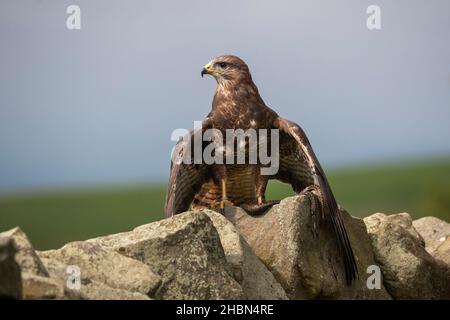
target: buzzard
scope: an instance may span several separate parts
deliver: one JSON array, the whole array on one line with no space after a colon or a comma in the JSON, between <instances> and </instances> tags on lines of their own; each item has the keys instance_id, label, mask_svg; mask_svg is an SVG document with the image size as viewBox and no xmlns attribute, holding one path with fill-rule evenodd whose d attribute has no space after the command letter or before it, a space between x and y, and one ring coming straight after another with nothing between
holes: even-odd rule
<instances>
[{"instance_id":1,"label":"buzzard","mask_svg":"<svg viewBox=\"0 0 450 320\"><path fill-rule=\"evenodd\" d=\"M227 205L240 206L250 214L258 214L279 201L265 201L265 191L269 179L276 179L291 185L295 193L315 194L319 202L323 217L329 220L333 227L338 247L343 259L346 281L349 286L357 276L357 268L351 245L336 201L324 172L302 128L295 123L281 117L264 103L252 78L247 64L238 57L231 55L224 55L215 58L203 67L200 75L211 75L216 79L217 85L212 104L212 109L199 126L178 142L174 150L174 156L179 158L192 153L192 145L195 135L213 128L224 133L228 129L278 129L279 137L278 159L279 164L277 173L272 175L262 175L260 168L264 165L259 162L255 164L240 164L193 162L172 161L164 214L169 217L187 210L191 207L196 208L214 208L223 209ZM202 142L202 151L208 142ZM248 149L248 143L243 147Z\"/></svg>"}]
</instances>

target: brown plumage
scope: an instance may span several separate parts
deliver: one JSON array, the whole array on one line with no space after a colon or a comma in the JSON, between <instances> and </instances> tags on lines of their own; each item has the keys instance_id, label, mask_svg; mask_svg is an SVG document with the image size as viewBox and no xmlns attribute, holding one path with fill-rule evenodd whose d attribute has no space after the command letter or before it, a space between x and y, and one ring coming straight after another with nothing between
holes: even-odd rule
<instances>
[{"instance_id":1,"label":"brown plumage","mask_svg":"<svg viewBox=\"0 0 450 320\"><path fill-rule=\"evenodd\" d=\"M193 152L191 146L195 130L206 130L212 128L222 131L225 138L225 129L279 129L279 170L274 176L264 176L260 174L261 163L253 164L198 164L172 163L165 208L166 217L188 210L190 206L195 208L212 207L223 207L226 203L240 206L252 214L260 212L277 202L266 202L264 196L265 190L269 179L276 179L290 184L296 193L314 190L317 194L324 212L333 226L338 246L343 258L347 283L351 284L357 274L355 258L334 196L324 173L303 130L296 124L279 116L276 112L266 106L253 82L248 66L239 58L230 54L216 58L206 65L201 74L210 74L218 81L212 104L212 110L203 121L201 128L196 128L176 145L175 156L182 158L186 152Z\"/></svg>"}]
</instances>

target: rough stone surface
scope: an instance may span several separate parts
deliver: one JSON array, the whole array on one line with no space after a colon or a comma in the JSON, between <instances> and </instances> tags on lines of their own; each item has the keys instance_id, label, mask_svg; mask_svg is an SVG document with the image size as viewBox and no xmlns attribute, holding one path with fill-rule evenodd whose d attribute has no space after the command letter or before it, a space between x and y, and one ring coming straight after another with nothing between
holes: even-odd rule
<instances>
[{"instance_id":1,"label":"rough stone surface","mask_svg":"<svg viewBox=\"0 0 450 320\"><path fill-rule=\"evenodd\" d=\"M437 259L442 261L446 263L448 265L450 265L450 237L445 240L445 241L441 243L441 245L434 250L433 256Z\"/></svg>"},{"instance_id":2,"label":"rough stone surface","mask_svg":"<svg viewBox=\"0 0 450 320\"><path fill-rule=\"evenodd\" d=\"M233 269L235 279L239 282L243 290L246 299L255 299L259 300L268 299L288 299L284 290L271 273L253 252L250 247L230 221L220 214L209 210L203 211L209 216L218 232L227 260Z\"/></svg>"},{"instance_id":3,"label":"rough stone surface","mask_svg":"<svg viewBox=\"0 0 450 320\"><path fill-rule=\"evenodd\" d=\"M102 283L94 281L82 281L81 287L79 291L73 290L68 295L70 299L89 300L152 300L146 295L142 294L138 292L131 292L126 290L120 289L112 288Z\"/></svg>"},{"instance_id":4,"label":"rough stone surface","mask_svg":"<svg viewBox=\"0 0 450 320\"><path fill-rule=\"evenodd\" d=\"M36 252L25 234L18 227L0 234L0 298L48 299L126 299L139 300L154 299L349 299L450 299L450 239L447 233L448 223L429 217L413 222L408 214L404 213L388 216L378 213L361 220L352 217L342 209L341 213L357 260L359 277L350 288L345 283L342 263L332 228L327 219L322 220L308 196L295 196L284 200L260 216L251 216L241 209L228 207L224 216L210 210L186 212L171 218L141 226L132 231L68 244L57 250ZM369 289L368 283L375 284L373 269L381 270L379 289ZM70 266L80 267L80 277L74 280L68 272Z\"/></svg>"},{"instance_id":5,"label":"rough stone surface","mask_svg":"<svg viewBox=\"0 0 450 320\"><path fill-rule=\"evenodd\" d=\"M64 285L69 275L67 272L67 265L60 261L56 260L52 258L47 258L40 253L37 253L41 256L40 258L50 277L57 280L61 282L62 285ZM83 274L81 274L81 278L83 279Z\"/></svg>"},{"instance_id":6,"label":"rough stone surface","mask_svg":"<svg viewBox=\"0 0 450 320\"><path fill-rule=\"evenodd\" d=\"M75 265L79 267L83 278L87 278L104 284L110 287L145 294L153 294L161 282L159 277L152 272L148 266L134 259L131 259L113 251L107 251L97 244L88 242L72 242L57 250L53 250L41 252L39 255L48 259L52 259L63 262L67 265Z\"/></svg>"},{"instance_id":7,"label":"rough stone surface","mask_svg":"<svg viewBox=\"0 0 450 320\"><path fill-rule=\"evenodd\" d=\"M150 299L147 295L122 289L113 288L101 282L90 279L86 273L81 273L80 285L79 289L72 288L72 289L67 286L68 277L67 270L68 265L67 265L53 258L40 257L52 279L59 283L60 286L64 288L64 299L79 300L146 300Z\"/></svg>"},{"instance_id":8,"label":"rough stone surface","mask_svg":"<svg viewBox=\"0 0 450 320\"><path fill-rule=\"evenodd\" d=\"M22 281L23 299L62 299L64 296L64 288L60 282L52 278L39 276L35 274L34 273L22 273Z\"/></svg>"},{"instance_id":9,"label":"rough stone surface","mask_svg":"<svg viewBox=\"0 0 450 320\"><path fill-rule=\"evenodd\" d=\"M383 286L379 289L369 290L366 285L367 276L366 271L368 266L375 264L370 242L363 221L349 216L344 210L342 213L355 254L360 274L352 287L347 287L343 275L343 265L340 258L331 226L324 222L320 222L318 213L312 210L309 198L303 195L284 199L280 204L273 207L263 215L254 217L239 208L227 208L225 216L232 221L255 253L264 263L283 287L291 299L327 298L356 299L386 299L390 298Z\"/></svg>"},{"instance_id":10,"label":"rough stone surface","mask_svg":"<svg viewBox=\"0 0 450 320\"><path fill-rule=\"evenodd\" d=\"M376 259L383 273L385 285L392 296L397 299L450 299L450 270L449 266L442 262L433 258L425 249L424 241L414 228L409 214L404 213L388 216L378 213L364 219L371 239Z\"/></svg>"},{"instance_id":11,"label":"rough stone surface","mask_svg":"<svg viewBox=\"0 0 450 320\"><path fill-rule=\"evenodd\" d=\"M15 257L17 250L15 246L14 241L11 237L0 236L0 298L7 298L20 299L22 296L22 287L20 266L18 264L15 259Z\"/></svg>"},{"instance_id":12,"label":"rough stone surface","mask_svg":"<svg viewBox=\"0 0 450 320\"><path fill-rule=\"evenodd\" d=\"M0 236L12 237L18 250L16 254L15 258L20 267L22 272L26 272L38 275L39 276L48 277L48 274L40 259L34 249L32 245L27 236L20 228L17 227L7 231L0 233Z\"/></svg>"},{"instance_id":13,"label":"rough stone surface","mask_svg":"<svg viewBox=\"0 0 450 320\"><path fill-rule=\"evenodd\" d=\"M157 273L163 281L153 296L158 299L243 299L243 292L241 286L233 277L233 271L227 261L216 229L208 216L201 212L187 212L171 218L138 227L131 232L118 234L90 240L88 241L99 244L105 248L116 251L124 255L142 262L149 266L153 272Z\"/></svg>"},{"instance_id":14,"label":"rough stone surface","mask_svg":"<svg viewBox=\"0 0 450 320\"><path fill-rule=\"evenodd\" d=\"M434 251L445 241L450 237L450 224L446 222L435 217L424 217L413 221L413 225L416 230L420 233L425 242L425 247L428 252L433 255Z\"/></svg>"}]
</instances>

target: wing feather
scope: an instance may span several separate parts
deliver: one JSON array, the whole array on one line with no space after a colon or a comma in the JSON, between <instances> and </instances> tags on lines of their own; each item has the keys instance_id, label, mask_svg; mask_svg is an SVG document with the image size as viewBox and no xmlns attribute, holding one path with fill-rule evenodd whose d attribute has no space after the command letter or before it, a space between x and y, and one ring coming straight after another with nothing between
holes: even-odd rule
<instances>
[{"instance_id":1,"label":"wing feather","mask_svg":"<svg viewBox=\"0 0 450 320\"><path fill-rule=\"evenodd\" d=\"M357 276L357 266L351 245L335 198L333 194L324 172L316 156L306 135L300 126L295 123L280 117L274 121L274 126L279 129L282 136L280 140L280 169L277 177L282 181L290 183L293 187L294 191L299 192L312 183L318 186L321 194L321 200L331 221L339 249L343 257L346 281L350 285ZM297 158L297 161L292 160Z\"/></svg>"},{"instance_id":2,"label":"wing feather","mask_svg":"<svg viewBox=\"0 0 450 320\"><path fill-rule=\"evenodd\" d=\"M165 217L170 217L174 215L188 210L196 194L200 189L202 185L209 177L210 169L205 163L198 164L192 163L185 163L183 160L186 154L190 152L192 161L194 159L193 155L194 149L193 147L194 137L197 130L206 130L210 125L209 119L207 117L203 122L201 127L196 128L190 132L185 136L176 144L172 158L171 166L165 205Z\"/></svg>"}]
</instances>

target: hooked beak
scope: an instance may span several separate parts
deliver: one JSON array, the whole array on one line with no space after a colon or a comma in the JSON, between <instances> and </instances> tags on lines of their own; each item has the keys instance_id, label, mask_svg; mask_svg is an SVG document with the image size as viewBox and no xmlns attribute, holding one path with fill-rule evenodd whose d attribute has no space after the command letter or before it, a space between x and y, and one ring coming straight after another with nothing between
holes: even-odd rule
<instances>
[{"instance_id":1,"label":"hooked beak","mask_svg":"<svg viewBox=\"0 0 450 320\"><path fill-rule=\"evenodd\" d=\"M207 74L212 75L214 75L214 73L219 73L219 70L214 69L211 63L211 62L207 64L202 68L201 75L202 77Z\"/></svg>"}]
</instances>

